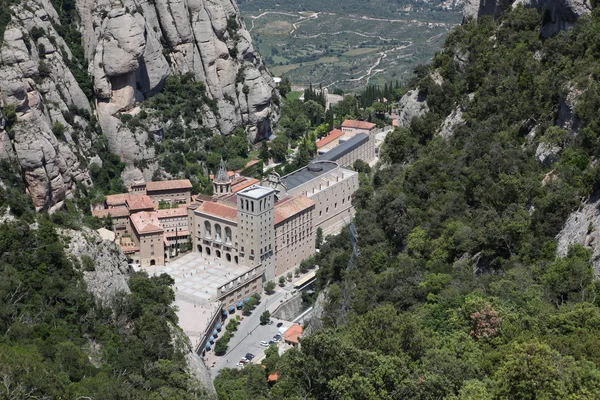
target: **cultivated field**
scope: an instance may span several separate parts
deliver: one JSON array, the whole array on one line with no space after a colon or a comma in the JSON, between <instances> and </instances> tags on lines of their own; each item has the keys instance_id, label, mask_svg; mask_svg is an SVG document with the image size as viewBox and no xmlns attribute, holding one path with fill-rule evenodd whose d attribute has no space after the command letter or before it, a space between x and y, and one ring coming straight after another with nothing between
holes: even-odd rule
<instances>
[{"instance_id":1,"label":"cultivated field","mask_svg":"<svg viewBox=\"0 0 600 400\"><path fill-rule=\"evenodd\" d=\"M259 2L239 3L245 22L269 68L275 76L287 76L295 85L320 85L347 90L363 87L367 84L381 84L395 80L404 81L409 80L416 65L426 63L440 46L449 30L462 19L458 11L420 9L409 12L383 8L369 9L364 15L339 12L323 11L292 11L295 3L285 4L290 0L282 0L275 9L257 9Z\"/></svg>"}]
</instances>

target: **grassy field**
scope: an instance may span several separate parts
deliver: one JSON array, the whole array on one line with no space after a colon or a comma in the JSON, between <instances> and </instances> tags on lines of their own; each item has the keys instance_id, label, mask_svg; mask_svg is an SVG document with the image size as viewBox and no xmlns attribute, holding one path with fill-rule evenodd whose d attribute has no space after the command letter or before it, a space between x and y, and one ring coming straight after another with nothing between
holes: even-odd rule
<instances>
[{"instance_id":1,"label":"grassy field","mask_svg":"<svg viewBox=\"0 0 600 400\"><path fill-rule=\"evenodd\" d=\"M462 19L459 12L434 9L412 8L410 12L399 11L413 6L407 1L395 4L381 0L373 0L368 4L355 0L349 0L344 3L324 0L320 9L318 1L304 1L278 0L270 9L271 0L252 0L239 3L246 25L271 72L276 76L285 76L298 85L319 84L333 88L352 90L363 87L367 84L381 84L395 80L404 81L411 79L414 66L428 62L441 45L448 31ZM364 14L358 13L361 4L365 5ZM346 11L350 9L358 11L354 14ZM307 10L315 10L316 16Z\"/></svg>"},{"instance_id":2,"label":"grassy field","mask_svg":"<svg viewBox=\"0 0 600 400\"><path fill-rule=\"evenodd\" d=\"M351 57L355 56L359 56L375 52L379 50L379 48L356 48L342 53L342 56Z\"/></svg>"}]
</instances>

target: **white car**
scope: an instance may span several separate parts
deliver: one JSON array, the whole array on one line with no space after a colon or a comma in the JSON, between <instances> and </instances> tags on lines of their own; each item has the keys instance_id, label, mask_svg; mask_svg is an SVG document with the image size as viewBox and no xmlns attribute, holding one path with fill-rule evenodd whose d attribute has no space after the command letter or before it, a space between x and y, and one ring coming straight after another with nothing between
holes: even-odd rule
<instances>
[{"instance_id":1,"label":"white car","mask_svg":"<svg viewBox=\"0 0 600 400\"><path fill-rule=\"evenodd\" d=\"M240 368L242 368L246 365L244 364L240 362L240 364L239 362L236 366Z\"/></svg>"},{"instance_id":2,"label":"white car","mask_svg":"<svg viewBox=\"0 0 600 400\"><path fill-rule=\"evenodd\" d=\"M268 347L269 345L269 343L268 342L263 340L263 341L260 342L260 345L263 346Z\"/></svg>"}]
</instances>

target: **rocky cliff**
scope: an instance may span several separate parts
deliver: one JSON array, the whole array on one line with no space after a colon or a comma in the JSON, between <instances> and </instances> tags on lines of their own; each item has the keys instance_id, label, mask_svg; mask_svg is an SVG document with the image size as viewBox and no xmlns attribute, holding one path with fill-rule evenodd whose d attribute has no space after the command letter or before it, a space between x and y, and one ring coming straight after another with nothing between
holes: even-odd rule
<instances>
[{"instance_id":1,"label":"rocky cliff","mask_svg":"<svg viewBox=\"0 0 600 400\"><path fill-rule=\"evenodd\" d=\"M476 18L486 15L496 18L508 7L515 7L519 5L526 7L534 7L547 13L545 23L540 32L545 37L552 35L561 30L567 29L572 24L581 16L590 13L592 8L590 0L465 0L464 4L463 13L465 18Z\"/></svg>"},{"instance_id":2,"label":"rocky cliff","mask_svg":"<svg viewBox=\"0 0 600 400\"><path fill-rule=\"evenodd\" d=\"M138 115L145 99L161 91L168 76L188 73L205 84L207 104L195 111L196 119L187 122L188 126L209 128L214 133L229 134L238 126L246 126L249 140L255 141L270 134L271 123L277 119L277 108L272 100L275 84L254 48L234 0L126 0L117 2L108 0L68 0L54 3L49 0L26 0L10 6L11 20L6 26L0 25L0 144L0 157L9 158L18 163L36 208L57 207L72 194L78 184L87 185L91 183L87 165L99 136L105 136L110 150L128 164L128 177L149 179L154 168L138 167L154 162L156 156L152 141L155 131L164 131L172 122L159 117L149 126L132 127L124 122L124 117ZM9 9L2 0L3 11Z\"/></svg>"}]
</instances>

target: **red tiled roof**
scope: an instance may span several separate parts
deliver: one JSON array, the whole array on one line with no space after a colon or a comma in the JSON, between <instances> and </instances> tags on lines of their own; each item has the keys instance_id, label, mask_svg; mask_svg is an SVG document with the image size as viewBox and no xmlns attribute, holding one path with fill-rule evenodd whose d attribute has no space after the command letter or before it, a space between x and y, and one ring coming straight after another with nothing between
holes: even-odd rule
<instances>
[{"instance_id":1,"label":"red tiled roof","mask_svg":"<svg viewBox=\"0 0 600 400\"><path fill-rule=\"evenodd\" d=\"M163 228L159 226L160 224L156 212L138 212L130 216L131 221L134 227L139 234L158 233L163 232Z\"/></svg>"},{"instance_id":2,"label":"red tiled roof","mask_svg":"<svg viewBox=\"0 0 600 400\"><path fill-rule=\"evenodd\" d=\"M376 127L376 124L370 123L365 121L351 120L346 120L342 123L342 127L349 128L370 130Z\"/></svg>"},{"instance_id":3,"label":"red tiled roof","mask_svg":"<svg viewBox=\"0 0 600 400\"><path fill-rule=\"evenodd\" d=\"M268 382L274 382L272 381L276 382L278 379L278 373L273 373L268 376Z\"/></svg>"},{"instance_id":4,"label":"red tiled roof","mask_svg":"<svg viewBox=\"0 0 600 400\"><path fill-rule=\"evenodd\" d=\"M151 182L147 182L146 187L147 192L154 191L174 190L181 189L191 189L192 185L189 179L182 179L178 180L159 181Z\"/></svg>"},{"instance_id":5,"label":"red tiled roof","mask_svg":"<svg viewBox=\"0 0 600 400\"><path fill-rule=\"evenodd\" d=\"M154 202L149 196L142 194L131 194L126 200L127 206L132 212L144 210L150 210L154 209Z\"/></svg>"},{"instance_id":6,"label":"red tiled roof","mask_svg":"<svg viewBox=\"0 0 600 400\"><path fill-rule=\"evenodd\" d=\"M115 206L122 205L124 206L129 195L127 192L123 194L107 195L106 198L106 204L109 206Z\"/></svg>"},{"instance_id":7,"label":"red tiled roof","mask_svg":"<svg viewBox=\"0 0 600 400\"><path fill-rule=\"evenodd\" d=\"M259 180L252 178L244 177L240 177L233 182L231 186L232 193L236 193L254 184L260 183L259 182Z\"/></svg>"},{"instance_id":8,"label":"red tiled roof","mask_svg":"<svg viewBox=\"0 0 600 400\"><path fill-rule=\"evenodd\" d=\"M298 344L299 342L298 338L302 335L303 331L303 330L302 326L295 324L287 330L285 331L284 336L285 340L293 343Z\"/></svg>"},{"instance_id":9,"label":"red tiled roof","mask_svg":"<svg viewBox=\"0 0 600 400\"><path fill-rule=\"evenodd\" d=\"M129 216L129 210L126 208L120 207L115 208L98 210L94 210L92 211L92 215L96 217L101 218L108 216L112 218L126 217Z\"/></svg>"},{"instance_id":10,"label":"red tiled roof","mask_svg":"<svg viewBox=\"0 0 600 400\"><path fill-rule=\"evenodd\" d=\"M121 249L123 252L124 253L133 253L138 251L141 249L138 247L121 247Z\"/></svg>"},{"instance_id":11,"label":"red tiled roof","mask_svg":"<svg viewBox=\"0 0 600 400\"><path fill-rule=\"evenodd\" d=\"M251 159L253 160L249 161L243 169L246 169L251 167L259 163L260 162L262 162L262 160L258 159Z\"/></svg>"},{"instance_id":12,"label":"red tiled roof","mask_svg":"<svg viewBox=\"0 0 600 400\"><path fill-rule=\"evenodd\" d=\"M187 207L185 208L181 208L161 209L157 210L157 215L159 219L175 217L183 217L188 215L187 211Z\"/></svg>"},{"instance_id":13,"label":"red tiled roof","mask_svg":"<svg viewBox=\"0 0 600 400\"><path fill-rule=\"evenodd\" d=\"M214 202L204 202L195 210L206 214L214 216L232 221L236 221L237 213L237 208L234 206L226 204Z\"/></svg>"},{"instance_id":14,"label":"red tiled roof","mask_svg":"<svg viewBox=\"0 0 600 400\"><path fill-rule=\"evenodd\" d=\"M307 197L305 196L292 196L286 198L279 202L275 204L274 215L274 224L276 225L297 214L302 211L314 206L315 202Z\"/></svg>"},{"instance_id":15,"label":"red tiled roof","mask_svg":"<svg viewBox=\"0 0 600 400\"><path fill-rule=\"evenodd\" d=\"M344 132L340 130L335 129L331 131L328 135L316 142L316 145L317 149L318 149L328 144L344 135Z\"/></svg>"}]
</instances>

